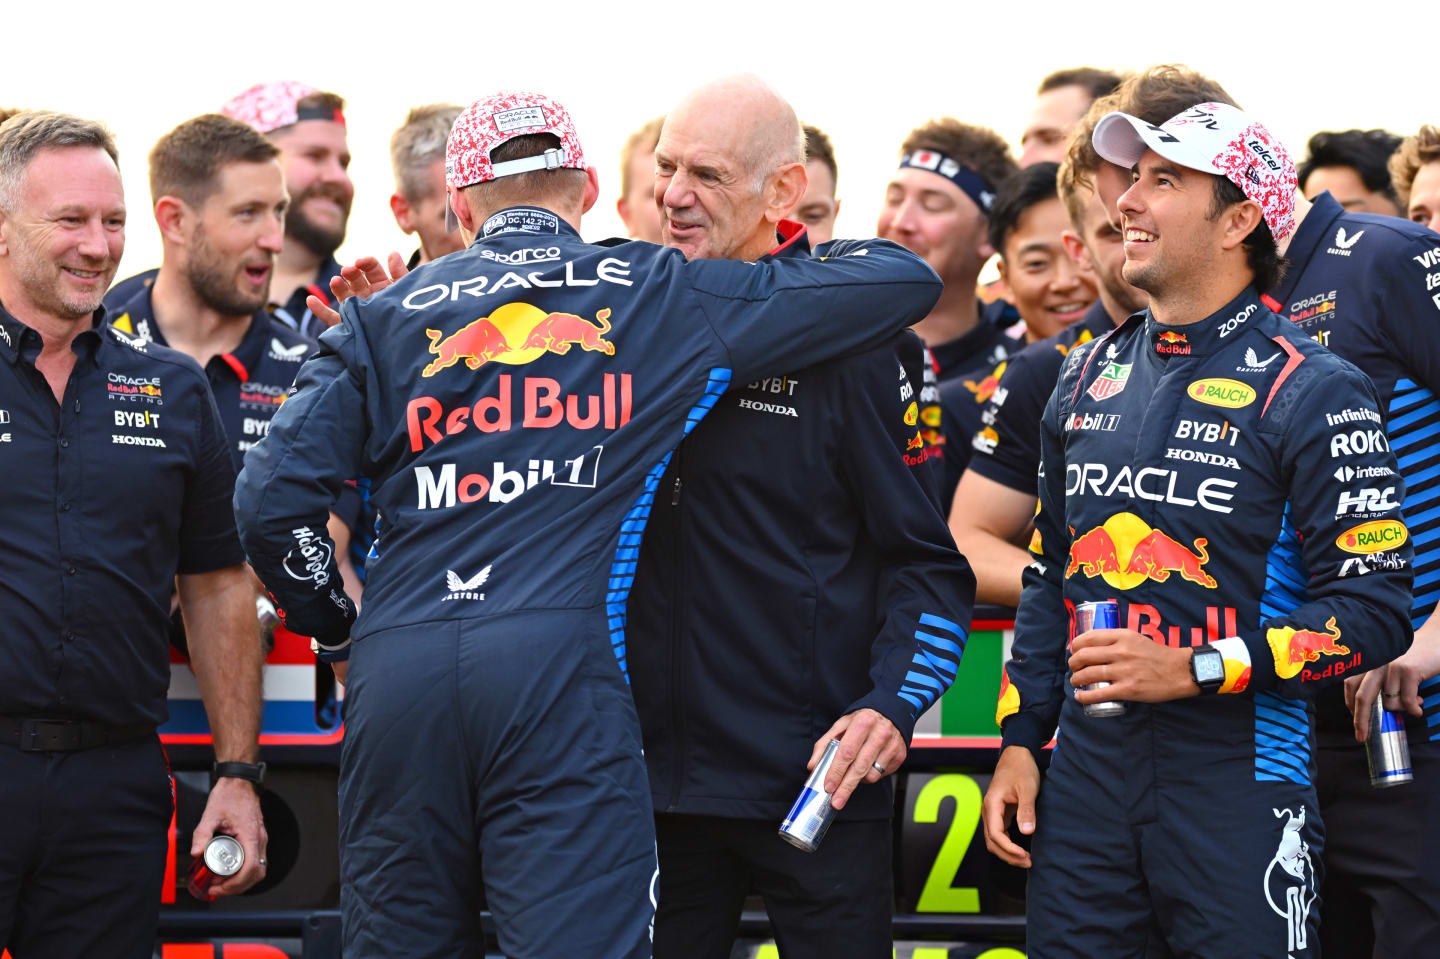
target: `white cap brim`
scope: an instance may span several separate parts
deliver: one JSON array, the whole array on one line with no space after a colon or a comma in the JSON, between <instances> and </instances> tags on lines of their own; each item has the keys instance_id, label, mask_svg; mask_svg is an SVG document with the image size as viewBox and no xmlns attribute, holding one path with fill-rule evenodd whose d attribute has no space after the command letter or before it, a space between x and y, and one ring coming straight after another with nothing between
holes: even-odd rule
<instances>
[{"instance_id":1,"label":"white cap brim","mask_svg":"<svg viewBox=\"0 0 1440 959\"><path fill-rule=\"evenodd\" d=\"M1164 157L1187 168L1211 174L1226 175L1214 163L1213 144L1197 146L1167 131L1126 113L1116 111L1106 115L1096 124L1092 136L1092 144L1096 152L1102 159L1128 170L1135 166L1148 149Z\"/></svg>"}]
</instances>

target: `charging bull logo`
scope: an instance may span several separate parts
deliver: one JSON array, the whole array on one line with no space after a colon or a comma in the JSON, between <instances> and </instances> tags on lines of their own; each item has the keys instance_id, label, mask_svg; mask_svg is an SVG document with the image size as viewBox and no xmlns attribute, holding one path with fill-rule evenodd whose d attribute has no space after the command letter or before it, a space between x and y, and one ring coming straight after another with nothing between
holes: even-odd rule
<instances>
[{"instance_id":1,"label":"charging bull logo","mask_svg":"<svg viewBox=\"0 0 1440 959\"><path fill-rule=\"evenodd\" d=\"M1210 558L1207 550L1208 540L1203 537L1194 539L1192 549L1161 531L1152 528L1135 514L1125 512L1112 515L1101 525L1073 539L1065 577L1069 578L1079 573L1091 578L1099 576L1109 585L1122 590L1133 588L1148 580L1166 582L1174 572L1183 579L1211 589L1216 588L1218 581L1203 568Z\"/></svg>"},{"instance_id":2,"label":"charging bull logo","mask_svg":"<svg viewBox=\"0 0 1440 959\"><path fill-rule=\"evenodd\" d=\"M1008 675L1008 669L1002 667L1002 675L996 714L996 722L997 726L1002 724L1005 718L1018 712L1020 705L1020 698L1019 693L1012 683Z\"/></svg>"},{"instance_id":3,"label":"charging bull logo","mask_svg":"<svg viewBox=\"0 0 1440 959\"><path fill-rule=\"evenodd\" d=\"M1291 678L1300 672L1305 663L1317 661L1321 655L1348 655L1351 651L1349 647L1338 643L1342 633L1337 626L1336 619L1332 616L1326 622L1324 632L1289 627L1272 628L1267 631L1267 641L1273 653L1277 675L1283 679Z\"/></svg>"},{"instance_id":4,"label":"charging bull logo","mask_svg":"<svg viewBox=\"0 0 1440 959\"><path fill-rule=\"evenodd\" d=\"M1308 845L1300 834L1306 819L1303 805L1297 813L1289 809L1272 809L1276 818L1285 818L1278 847L1264 874L1263 885L1267 901L1274 912L1285 919L1287 926L1288 952L1307 950L1307 925L1309 912L1317 896L1317 883ZM1284 909L1277 903L1277 894L1284 904Z\"/></svg>"},{"instance_id":5,"label":"charging bull logo","mask_svg":"<svg viewBox=\"0 0 1440 959\"><path fill-rule=\"evenodd\" d=\"M964 380L963 385L973 393L977 403L984 403L992 397L1009 362L1007 361L999 363L992 372L978 382L971 380Z\"/></svg>"},{"instance_id":6,"label":"charging bull logo","mask_svg":"<svg viewBox=\"0 0 1440 959\"><path fill-rule=\"evenodd\" d=\"M429 352L437 357L422 370L422 377L430 377L462 361L473 371L490 360L515 366L530 363L548 351L564 356L576 344L584 350L614 355L616 346L603 336L611 330L610 309L599 309L594 323L573 313L547 313L526 303L509 303L447 335L436 329L424 330L430 340Z\"/></svg>"}]
</instances>

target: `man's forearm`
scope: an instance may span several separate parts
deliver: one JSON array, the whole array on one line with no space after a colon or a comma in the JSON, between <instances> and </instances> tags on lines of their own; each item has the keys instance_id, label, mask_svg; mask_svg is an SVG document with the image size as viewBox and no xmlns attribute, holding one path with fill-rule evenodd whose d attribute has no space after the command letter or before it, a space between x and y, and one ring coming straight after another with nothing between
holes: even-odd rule
<instances>
[{"instance_id":1,"label":"man's forearm","mask_svg":"<svg viewBox=\"0 0 1440 959\"><path fill-rule=\"evenodd\" d=\"M972 526L963 527L952 524L951 528L958 549L965 556L976 576L976 602L1015 608L1019 603L1024 570L1034 557L1027 552L983 529Z\"/></svg>"},{"instance_id":2,"label":"man's forearm","mask_svg":"<svg viewBox=\"0 0 1440 959\"><path fill-rule=\"evenodd\" d=\"M258 738L262 704L263 651L256 614L254 582L248 567L241 565L209 573L178 576L180 601L187 634L192 669L196 677L211 729L216 761L256 762L259 757Z\"/></svg>"}]
</instances>

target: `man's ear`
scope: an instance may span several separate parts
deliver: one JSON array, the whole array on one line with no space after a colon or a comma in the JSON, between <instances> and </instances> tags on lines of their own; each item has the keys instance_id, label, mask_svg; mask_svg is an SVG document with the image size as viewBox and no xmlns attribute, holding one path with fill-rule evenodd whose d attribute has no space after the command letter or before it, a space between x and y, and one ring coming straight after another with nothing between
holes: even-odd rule
<instances>
[{"instance_id":1,"label":"man's ear","mask_svg":"<svg viewBox=\"0 0 1440 959\"><path fill-rule=\"evenodd\" d=\"M599 193L598 173L595 167L589 166L585 170L587 179L582 209L581 213L587 213L594 205L598 199Z\"/></svg>"},{"instance_id":2,"label":"man's ear","mask_svg":"<svg viewBox=\"0 0 1440 959\"><path fill-rule=\"evenodd\" d=\"M803 198L808 185L808 173L804 163L797 162L783 165L771 176L768 188L770 194L765 215L767 220L776 223L790 214Z\"/></svg>"},{"instance_id":3,"label":"man's ear","mask_svg":"<svg viewBox=\"0 0 1440 959\"><path fill-rule=\"evenodd\" d=\"M1079 236L1073 230L1063 230L1061 236L1062 244L1067 254L1073 262L1082 269L1094 271L1094 264L1087 248Z\"/></svg>"},{"instance_id":4,"label":"man's ear","mask_svg":"<svg viewBox=\"0 0 1440 959\"><path fill-rule=\"evenodd\" d=\"M163 195L155 203L154 216L162 236L166 240L181 246L188 244L194 218L193 212L183 200L173 195Z\"/></svg>"},{"instance_id":5,"label":"man's ear","mask_svg":"<svg viewBox=\"0 0 1440 959\"><path fill-rule=\"evenodd\" d=\"M391 195L389 203L394 217L402 232L408 235L415 232L414 213L412 208L407 199L400 192L396 192Z\"/></svg>"},{"instance_id":6,"label":"man's ear","mask_svg":"<svg viewBox=\"0 0 1440 959\"><path fill-rule=\"evenodd\" d=\"M1225 230L1222 239L1222 250L1232 250L1240 246L1246 238L1257 228L1264 218L1260 208L1254 201L1248 200L1235 204L1224 214Z\"/></svg>"}]
</instances>

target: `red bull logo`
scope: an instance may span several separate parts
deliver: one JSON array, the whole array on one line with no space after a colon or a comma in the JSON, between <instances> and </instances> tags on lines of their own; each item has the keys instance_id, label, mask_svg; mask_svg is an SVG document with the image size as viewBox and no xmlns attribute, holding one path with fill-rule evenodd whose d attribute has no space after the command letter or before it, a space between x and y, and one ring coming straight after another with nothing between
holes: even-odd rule
<instances>
[{"instance_id":1,"label":"red bull logo","mask_svg":"<svg viewBox=\"0 0 1440 959\"><path fill-rule=\"evenodd\" d=\"M422 371L422 377L430 377L463 361L471 371L491 361L514 365L528 364L548 352L564 355L577 345L584 350L614 355L616 346L603 336L611 330L610 309L599 309L594 323L573 313L546 313L528 303L511 303L500 306L488 316L479 318L447 336L441 330L427 329L430 353L436 356Z\"/></svg>"},{"instance_id":2,"label":"red bull logo","mask_svg":"<svg viewBox=\"0 0 1440 959\"><path fill-rule=\"evenodd\" d=\"M474 429L484 433L506 432L516 427L513 381L518 380L521 396L519 429L547 429L565 424L577 430L600 428L611 430L625 426L631 419L633 403L632 374L606 374L602 377L601 392L597 394L577 394L565 392L560 382L550 377L514 377L508 373L497 376L495 395L483 397L473 404L466 403L447 409L439 398L428 396L413 397L407 405L406 420L411 452L418 452L448 436Z\"/></svg>"},{"instance_id":3,"label":"red bull logo","mask_svg":"<svg viewBox=\"0 0 1440 959\"><path fill-rule=\"evenodd\" d=\"M1171 331L1164 331L1157 336L1156 353L1164 355L1187 355L1191 353L1191 347L1185 334Z\"/></svg>"},{"instance_id":4,"label":"red bull logo","mask_svg":"<svg viewBox=\"0 0 1440 959\"><path fill-rule=\"evenodd\" d=\"M1077 537L1072 541L1066 579L1079 573L1087 577L1102 577L1106 583L1120 590L1131 589L1148 580L1164 583L1176 572L1185 580L1210 589L1216 588L1218 582L1203 568L1209 561L1206 537L1195 538L1190 547L1159 530L1153 529L1135 514L1125 512L1112 515L1101 525Z\"/></svg>"},{"instance_id":5,"label":"red bull logo","mask_svg":"<svg viewBox=\"0 0 1440 959\"><path fill-rule=\"evenodd\" d=\"M1002 667L1002 674L996 716L996 722L997 726L1002 724L1005 718L1018 712L1020 705L1020 698L1018 690L1014 687L1008 675L1008 669Z\"/></svg>"},{"instance_id":6,"label":"red bull logo","mask_svg":"<svg viewBox=\"0 0 1440 959\"><path fill-rule=\"evenodd\" d=\"M913 438L907 443L906 450L907 451L924 448L924 442L919 432L917 431Z\"/></svg>"},{"instance_id":7,"label":"red bull logo","mask_svg":"<svg viewBox=\"0 0 1440 959\"><path fill-rule=\"evenodd\" d=\"M1318 661L1321 655L1334 656L1345 656L1351 653L1350 647L1339 643L1341 632L1337 626L1336 619L1332 616L1326 621L1325 632L1289 627L1267 629L1267 641L1274 657L1277 675L1283 679L1292 678L1300 672L1305 663Z\"/></svg>"},{"instance_id":8,"label":"red bull logo","mask_svg":"<svg viewBox=\"0 0 1440 959\"><path fill-rule=\"evenodd\" d=\"M1000 379L1009 362L1005 361L1000 363L991 373L977 383L971 379L963 381L964 386L974 394L977 403L984 403L991 398L999 384Z\"/></svg>"},{"instance_id":9,"label":"red bull logo","mask_svg":"<svg viewBox=\"0 0 1440 959\"><path fill-rule=\"evenodd\" d=\"M1159 644L1179 648L1186 645L1195 646L1216 641L1237 635L1237 610L1232 607L1206 606L1205 611L1205 624L1201 626L1184 626L1168 623L1159 608L1149 604L1127 603L1125 628L1135 631Z\"/></svg>"}]
</instances>

